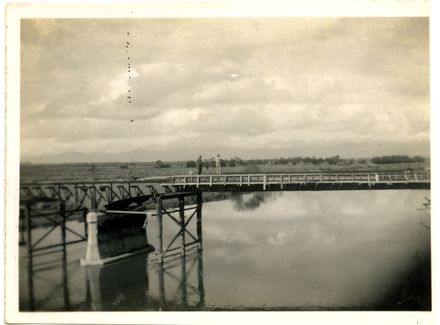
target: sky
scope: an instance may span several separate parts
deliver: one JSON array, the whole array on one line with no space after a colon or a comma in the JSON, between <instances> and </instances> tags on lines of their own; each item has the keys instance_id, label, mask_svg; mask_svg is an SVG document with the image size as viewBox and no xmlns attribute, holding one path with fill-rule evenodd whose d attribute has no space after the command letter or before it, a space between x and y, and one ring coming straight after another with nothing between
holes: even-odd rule
<instances>
[{"instance_id":1,"label":"sky","mask_svg":"<svg viewBox=\"0 0 440 325\"><path fill-rule=\"evenodd\" d=\"M21 22L21 159L32 156L58 154L68 151L115 153L143 149L163 151L186 150L196 153L206 148L257 149L287 148L299 144L319 144L340 145L340 154L344 156L344 143L351 142L360 144L390 142L409 146L420 143L429 143L429 20L425 18L261 18L151 19L27 19Z\"/></svg>"}]
</instances>

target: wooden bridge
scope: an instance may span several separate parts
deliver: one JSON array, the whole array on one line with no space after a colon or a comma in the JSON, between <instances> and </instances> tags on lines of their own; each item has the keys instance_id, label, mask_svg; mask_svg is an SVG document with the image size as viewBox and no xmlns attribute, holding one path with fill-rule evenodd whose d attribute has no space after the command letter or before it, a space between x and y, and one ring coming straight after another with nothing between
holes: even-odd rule
<instances>
[{"instance_id":1,"label":"wooden bridge","mask_svg":"<svg viewBox=\"0 0 440 325\"><path fill-rule=\"evenodd\" d=\"M221 192L278 191L305 191L328 190L359 190L392 189L430 189L430 172L362 173L303 173L281 174L238 174L216 175L186 175L170 176L164 183L154 183L149 180L104 180L87 182L69 181L24 183L20 183L20 199L28 198L33 199L46 198L62 200L72 207L78 208L83 207L94 210L101 208L109 203L132 198L159 195L176 192L200 192L217 191Z\"/></svg>"},{"instance_id":2,"label":"wooden bridge","mask_svg":"<svg viewBox=\"0 0 440 325\"><path fill-rule=\"evenodd\" d=\"M225 175L194 175L171 176L171 182L160 184L168 188L173 188L177 191L282 191L327 190L354 190L377 189L430 189L430 172L417 172L411 173L407 172L387 173L358 173L306 173L284 174L263 174Z\"/></svg>"}]
</instances>

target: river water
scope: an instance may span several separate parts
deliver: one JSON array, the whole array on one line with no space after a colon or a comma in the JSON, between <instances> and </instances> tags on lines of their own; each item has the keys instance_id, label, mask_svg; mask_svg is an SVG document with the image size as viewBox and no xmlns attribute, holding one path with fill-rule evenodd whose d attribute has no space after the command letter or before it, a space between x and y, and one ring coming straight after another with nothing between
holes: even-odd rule
<instances>
[{"instance_id":1,"label":"river water","mask_svg":"<svg viewBox=\"0 0 440 325\"><path fill-rule=\"evenodd\" d=\"M203 203L203 250L191 249L184 260L179 256L167 258L163 266L156 261L153 252L101 267L82 267L79 262L85 251L84 242L67 247L67 260L63 262L62 253L38 257L51 263L29 270L24 247L20 247L20 310L52 311L65 310L125 310L129 311L148 310L430 310L430 214L424 205L431 192L423 190L278 192L235 194L227 200ZM171 238L177 229L171 221L165 223L165 242ZM155 224L153 219L148 225L148 236L154 246ZM68 224L79 232L85 225L75 221ZM53 241L59 234L52 232ZM34 281L29 284L29 273Z\"/></svg>"}]
</instances>

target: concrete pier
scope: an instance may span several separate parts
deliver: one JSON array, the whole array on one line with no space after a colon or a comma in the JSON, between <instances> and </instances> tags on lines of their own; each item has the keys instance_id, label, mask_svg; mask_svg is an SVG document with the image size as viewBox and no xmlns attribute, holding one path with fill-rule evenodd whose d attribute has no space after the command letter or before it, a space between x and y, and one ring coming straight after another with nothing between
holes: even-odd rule
<instances>
[{"instance_id":1,"label":"concrete pier","mask_svg":"<svg viewBox=\"0 0 440 325\"><path fill-rule=\"evenodd\" d=\"M109 263L153 250L153 247L148 244L146 233L144 226L144 219L147 214L134 216L132 215L107 215L104 213L91 211L87 215L87 221L88 237L85 258L81 260L81 265L101 265Z\"/></svg>"}]
</instances>

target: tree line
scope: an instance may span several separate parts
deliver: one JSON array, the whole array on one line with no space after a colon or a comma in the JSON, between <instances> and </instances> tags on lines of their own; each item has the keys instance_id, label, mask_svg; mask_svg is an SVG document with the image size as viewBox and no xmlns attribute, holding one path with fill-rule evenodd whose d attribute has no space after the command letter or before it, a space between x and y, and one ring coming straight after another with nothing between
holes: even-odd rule
<instances>
[{"instance_id":1,"label":"tree line","mask_svg":"<svg viewBox=\"0 0 440 325\"><path fill-rule=\"evenodd\" d=\"M362 164L366 164L369 159L354 159L342 158L338 155L328 157L305 157L301 156L285 158L265 159L249 159L245 160L238 157L227 159L221 159L220 162L221 167L251 166L272 164L273 165L298 165L302 164L315 165L325 164L332 165L345 164L343 165ZM404 163L415 162L424 162L424 158L420 156L411 157L403 155L393 155L389 156L372 157L371 163L378 164ZM203 159L202 164L204 168L215 168L215 158ZM185 167L190 168L195 168L197 165L195 160L186 161Z\"/></svg>"},{"instance_id":2,"label":"tree line","mask_svg":"<svg viewBox=\"0 0 440 325\"><path fill-rule=\"evenodd\" d=\"M422 162L424 162L424 158L420 156L408 157L410 156L404 155L391 155L389 156L375 157L370 160L375 164L382 164L401 163Z\"/></svg>"},{"instance_id":3,"label":"tree line","mask_svg":"<svg viewBox=\"0 0 440 325\"><path fill-rule=\"evenodd\" d=\"M312 164L316 165L324 163L327 163L331 165L335 165L341 162L347 161L354 164L354 159L341 159L339 155L330 157L326 158L306 157L292 157L286 158L264 159L249 159L245 160L238 157L227 159L220 159L220 166L223 167L249 166L264 165L270 164L271 165L285 165L289 164L293 165L304 164ZM215 167L215 161L214 157L209 159L205 159L202 163L205 168ZM186 162L186 168L195 168L197 164L195 160L191 160Z\"/></svg>"}]
</instances>

